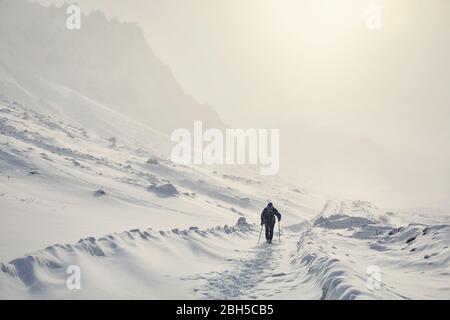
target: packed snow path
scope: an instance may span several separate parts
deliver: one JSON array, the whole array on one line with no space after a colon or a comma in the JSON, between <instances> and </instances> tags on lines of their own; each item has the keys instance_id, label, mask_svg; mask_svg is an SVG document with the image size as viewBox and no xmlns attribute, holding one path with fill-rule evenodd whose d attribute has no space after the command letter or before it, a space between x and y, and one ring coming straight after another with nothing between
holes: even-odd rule
<instances>
[{"instance_id":1,"label":"packed snow path","mask_svg":"<svg viewBox=\"0 0 450 320\"><path fill-rule=\"evenodd\" d=\"M280 262L284 260L287 246L283 247L280 243L268 244L265 243L246 251L242 258L232 260L234 266L232 269L221 272L213 273L207 277L203 277L206 281L206 285L201 288L198 293L208 299L240 299L247 298L251 299L264 298L271 298L275 293L279 293L282 291L266 288L266 286L273 278L282 277L287 274L275 271L280 267ZM288 241L292 242L293 238L289 236ZM202 280L202 275L198 277Z\"/></svg>"}]
</instances>

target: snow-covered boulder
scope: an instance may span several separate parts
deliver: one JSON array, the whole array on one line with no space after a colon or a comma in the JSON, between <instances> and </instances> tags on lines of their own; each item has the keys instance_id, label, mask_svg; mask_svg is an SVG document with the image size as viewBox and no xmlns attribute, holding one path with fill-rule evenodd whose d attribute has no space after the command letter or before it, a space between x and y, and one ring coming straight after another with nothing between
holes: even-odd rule
<instances>
[{"instance_id":1,"label":"snow-covered boulder","mask_svg":"<svg viewBox=\"0 0 450 320\"><path fill-rule=\"evenodd\" d=\"M237 222L237 225L244 225L244 226L248 225L248 224L245 217L240 217Z\"/></svg>"},{"instance_id":2,"label":"snow-covered boulder","mask_svg":"<svg viewBox=\"0 0 450 320\"><path fill-rule=\"evenodd\" d=\"M160 197L174 197L178 195L179 194L178 190L171 184L169 183L158 186L154 185L149 186L147 190L152 192L159 196Z\"/></svg>"},{"instance_id":3,"label":"snow-covered boulder","mask_svg":"<svg viewBox=\"0 0 450 320\"><path fill-rule=\"evenodd\" d=\"M101 197L107 194L106 193L104 190L100 189L96 190L94 193L94 197Z\"/></svg>"}]
</instances>

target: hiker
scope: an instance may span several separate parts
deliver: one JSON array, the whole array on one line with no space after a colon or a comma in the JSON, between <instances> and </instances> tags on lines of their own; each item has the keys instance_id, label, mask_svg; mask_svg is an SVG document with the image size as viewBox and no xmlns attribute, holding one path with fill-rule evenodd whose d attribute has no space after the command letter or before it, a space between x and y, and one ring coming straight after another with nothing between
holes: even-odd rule
<instances>
[{"instance_id":1,"label":"hiker","mask_svg":"<svg viewBox=\"0 0 450 320\"><path fill-rule=\"evenodd\" d=\"M269 203L266 208L265 207L261 215L261 226L265 225L265 233L266 239L268 244L272 243L273 233L274 228L276 220L277 217L279 222L281 219L281 215L278 211L273 205L272 203Z\"/></svg>"}]
</instances>

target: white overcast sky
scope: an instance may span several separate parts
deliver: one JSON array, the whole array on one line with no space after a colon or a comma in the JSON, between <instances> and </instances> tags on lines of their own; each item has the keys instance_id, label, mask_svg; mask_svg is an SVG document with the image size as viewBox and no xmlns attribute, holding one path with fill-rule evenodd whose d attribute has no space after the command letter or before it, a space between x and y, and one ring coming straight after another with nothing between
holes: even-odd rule
<instances>
[{"instance_id":1,"label":"white overcast sky","mask_svg":"<svg viewBox=\"0 0 450 320\"><path fill-rule=\"evenodd\" d=\"M135 21L143 27L149 44L157 56L169 66L186 91L202 102L207 102L215 108L227 124L234 127L280 128L282 143L282 171L302 184L354 198L359 197L393 207L424 206L439 206L450 208L450 35L450 0L149 0L77 0L85 13L96 8L127 21ZM381 9L381 30L373 31L366 28L367 8L376 3ZM42 0L47 3L64 1Z\"/></svg>"}]
</instances>

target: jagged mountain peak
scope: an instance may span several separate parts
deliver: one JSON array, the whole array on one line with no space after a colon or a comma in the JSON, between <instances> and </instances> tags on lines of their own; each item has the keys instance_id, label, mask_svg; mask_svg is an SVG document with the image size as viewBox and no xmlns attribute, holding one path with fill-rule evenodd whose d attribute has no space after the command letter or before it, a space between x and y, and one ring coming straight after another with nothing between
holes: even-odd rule
<instances>
[{"instance_id":1,"label":"jagged mountain peak","mask_svg":"<svg viewBox=\"0 0 450 320\"><path fill-rule=\"evenodd\" d=\"M168 66L155 56L145 37L143 30L135 23L121 21L117 18L108 19L100 10L82 16L81 30L70 30L65 26L68 16L64 7L51 6L47 7L21 0L17 1L5 0L0 3L0 66L29 95L39 96L51 103L53 96L44 94L36 88L42 79L64 86L155 128L168 133L178 127L191 127L193 120L203 120L208 126L223 127L220 118L210 106L198 103L193 97L185 92ZM11 97L18 88L10 88L12 84L5 85L5 79L0 79L0 88ZM178 116L181 110L185 116L182 118Z\"/></svg>"}]
</instances>

